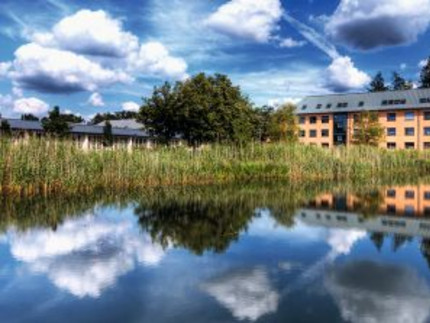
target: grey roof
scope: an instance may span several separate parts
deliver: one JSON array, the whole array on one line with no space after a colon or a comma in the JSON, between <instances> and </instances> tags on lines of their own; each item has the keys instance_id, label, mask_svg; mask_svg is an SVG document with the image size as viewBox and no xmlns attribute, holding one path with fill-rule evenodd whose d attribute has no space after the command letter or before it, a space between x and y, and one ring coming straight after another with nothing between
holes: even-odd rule
<instances>
[{"instance_id":1,"label":"grey roof","mask_svg":"<svg viewBox=\"0 0 430 323\"><path fill-rule=\"evenodd\" d=\"M0 118L0 120L6 120L9 124L12 130L26 130L39 131L43 131L43 128L40 121L31 121L16 119L12 119Z\"/></svg>"},{"instance_id":2,"label":"grey roof","mask_svg":"<svg viewBox=\"0 0 430 323\"><path fill-rule=\"evenodd\" d=\"M137 122L136 119L126 119L122 120L110 120L112 127L118 128L122 128L135 129L139 130L143 128L144 126L140 123ZM97 126L104 126L106 122L107 121L103 121L103 122L97 124Z\"/></svg>"},{"instance_id":3,"label":"grey roof","mask_svg":"<svg viewBox=\"0 0 430 323\"><path fill-rule=\"evenodd\" d=\"M319 96L310 96L303 99L297 106L297 114L333 113L336 112L351 112L367 110L371 111L378 110L409 109L415 108L430 109L430 89L413 89L411 90L378 92L374 93L359 93L339 94ZM347 104L347 107L338 107L338 104ZM362 106L359 105L362 101ZM331 104L331 107L326 107Z\"/></svg>"},{"instance_id":4,"label":"grey roof","mask_svg":"<svg viewBox=\"0 0 430 323\"><path fill-rule=\"evenodd\" d=\"M44 130L40 121L28 121L17 119L9 119L3 118L2 120L7 120L13 130L43 131ZM71 125L70 133L74 134L103 135L103 126L93 125L77 124ZM145 131L136 129L132 129L112 127L112 133L114 136L137 137L149 137L149 134Z\"/></svg>"}]
</instances>

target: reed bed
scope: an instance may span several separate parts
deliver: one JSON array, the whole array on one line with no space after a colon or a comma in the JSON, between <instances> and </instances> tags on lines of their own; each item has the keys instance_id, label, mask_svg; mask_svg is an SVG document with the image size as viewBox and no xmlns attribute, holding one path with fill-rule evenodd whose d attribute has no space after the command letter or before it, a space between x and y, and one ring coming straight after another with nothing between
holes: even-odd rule
<instances>
[{"instance_id":1,"label":"reed bed","mask_svg":"<svg viewBox=\"0 0 430 323\"><path fill-rule=\"evenodd\" d=\"M187 147L160 147L153 149L135 149L131 151L124 149L108 149L84 151L72 142L33 138L25 141L14 142L3 138L0 143L0 192L6 195L46 195L52 193L72 193L91 192L101 189L107 191L136 190L160 186L210 184L252 180L284 180L295 182L347 181L371 183L408 178L419 178L430 174L430 154L426 152L410 151L391 151L367 147L338 148L329 150L311 146L276 144L251 144L239 147L218 145L208 146L199 150L194 150Z\"/></svg>"}]
</instances>

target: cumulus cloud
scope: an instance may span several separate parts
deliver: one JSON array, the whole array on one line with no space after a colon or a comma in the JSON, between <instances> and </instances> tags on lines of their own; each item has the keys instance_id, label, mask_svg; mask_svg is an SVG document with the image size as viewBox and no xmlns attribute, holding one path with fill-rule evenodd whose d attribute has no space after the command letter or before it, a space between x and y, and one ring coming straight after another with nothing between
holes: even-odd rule
<instances>
[{"instance_id":1,"label":"cumulus cloud","mask_svg":"<svg viewBox=\"0 0 430 323\"><path fill-rule=\"evenodd\" d=\"M367 236L365 231L356 230L330 229L328 235L327 242L331 247L331 253L338 255L348 255L351 251L356 242Z\"/></svg>"},{"instance_id":2,"label":"cumulus cloud","mask_svg":"<svg viewBox=\"0 0 430 323\"><path fill-rule=\"evenodd\" d=\"M128 102L124 102L122 105L122 109L125 111L128 111L135 112L139 111L140 107L137 103L129 101Z\"/></svg>"},{"instance_id":3,"label":"cumulus cloud","mask_svg":"<svg viewBox=\"0 0 430 323\"><path fill-rule=\"evenodd\" d=\"M351 58L346 56L342 56L334 59L329 67L325 70L325 83L326 87L336 92L345 92L351 90L356 90L364 88L370 82L371 78L364 72L356 68Z\"/></svg>"},{"instance_id":4,"label":"cumulus cloud","mask_svg":"<svg viewBox=\"0 0 430 323\"><path fill-rule=\"evenodd\" d=\"M49 109L49 105L43 101L37 98L31 97L29 98L23 98L15 100L13 104L13 110L15 113L26 114L31 114L40 115L45 114L48 110Z\"/></svg>"},{"instance_id":5,"label":"cumulus cloud","mask_svg":"<svg viewBox=\"0 0 430 323\"><path fill-rule=\"evenodd\" d=\"M419 278L415 272L408 268L395 265L388 265L372 262L358 261L335 267L329 271L325 280L325 285L339 307L342 317L345 321L357 323L391 322L395 323L399 322L427 322L430 314L430 290L427 283L423 279Z\"/></svg>"},{"instance_id":6,"label":"cumulus cloud","mask_svg":"<svg viewBox=\"0 0 430 323\"><path fill-rule=\"evenodd\" d=\"M165 252L160 245L152 244L150 237L136 230L134 221L126 217L112 219L89 215L80 218L67 220L54 231L47 229L33 229L23 232L12 229L7 232L5 241L10 245L11 254L18 260L28 265L31 271L44 274L59 288L65 290L78 297L98 297L107 288L115 283L118 277L130 271L139 263L150 266L155 266L163 259Z\"/></svg>"},{"instance_id":7,"label":"cumulus cloud","mask_svg":"<svg viewBox=\"0 0 430 323\"><path fill-rule=\"evenodd\" d=\"M90 60L83 56L67 51L50 48L46 48L34 43L30 43L20 47L15 53L15 58L10 76L20 87L36 90L42 92L58 93L63 92L68 93L82 91L93 91L101 87L108 86L119 82L123 83L131 81L131 77L122 71L103 68L100 64Z\"/></svg>"},{"instance_id":8,"label":"cumulus cloud","mask_svg":"<svg viewBox=\"0 0 430 323\"><path fill-rule=\"evenodd\" d=\"M95 107L102 107L105 105L104 101L102 97L99 92L95 92L91 94L88 100L88 103Z\"/></svg>"},{"instance_id":9,"label":"cumulus cloud","mask_svg":"<svg viewBox=\"0 0 430 323\"><path fill-rule=\"evenodd\" d=\"M331 38L352 48L364 50L368 50L384 46L389 46L405 44L413 42L417 40L418 36L426 31L430 22L430 0L362 0L358 1L354 0L341 0L339 6L331 17L329 17L325 27L326 32Z\"/></svg>"},{"instance_id":10,"label":"cumulus cloud","mask_svg":"<svg viewBox=\"0 0 430 323\"><path fill-rule=\"evenodd\" d=\"M277 312L279 297L278 292L272 287L265 271L261 269L253 269L251 270L228 273L209 282L203 285L203 289L229 310L236 319L243 320L248 320L255 321L264 315Z\"/></svg>"},{"instance_id":11,"label":"cumulus cloud","mask_svg":"<svg viewBox=\"0 0 430 323\"><path fill-rule=\"evenodd\" d=\"M186 72L187 68L186 62L181 58L171 56L169 52L165 46L158 42L147 42L149 43L142 44L139 51L130 55L129 58L129 66L130 70L139 73L171 78L176 79L183 79L188 77Z\"/></svg>"},{"instance_id":12,"label":"cumulus cloud","mask_svg":"<svg viewBox=\"0 0 430 323\"><path fill-rule=\"evenodd\" d=\"M240 38L250 39L254 41L263 43L268 42L273 34L278 28L278 23L282 15L282 6L280 0L267 0L263 1L245 0L232 0L218 8L216 12L209 16L206 21L206 25L219 32L232 36Z\"/></svg>"},{"instance_id":13,"label":"cumulus cloud","mask_svg":"<svg viewBox=\"0 0 430 323\"><path fill-rule=\"evenodd\" d=\"M173 56L165 46L158 42L151 42L140 44L138 37L124 30L121 21L113 18L104 11L81 10L73 15L63 18L50 31L36 33L31 36L32 42L21 46L15 52L15 59L10 62L0 62L0 76L6 76L12 80L16 86L41 92L54 93L69 93L83 91L95 92L102 88L121 83L128 83L134 80L133 76L178 79L183 79L187 77L187 63L181 58Z\"/></svg>"},{"instance_id":14,"label":"cumulus cloud","mask_svg":"<svg viewBox=\"0 0 430 323\"><path fill-rule=\"evenodd\" d=\"M286 104L290 103L291 104L295 104L299 103L302 99L301 97L286 97L282 98L271 99L268 101L268 105L274 107L283 106L281 105Z\"/></svg>"},{"instance_id":15,"label":"cumulus cloud","mask_svg":"<svg viewBox=\"0 0 430 323\"><path fill-rule=\"evenodd\" d=\"M47 47L55 47L80 54L113 57L123 57L127 56L129 52L136 51L138 47L138 38L130 32L124 31L120 20L111 18L104 10L93 11L89 10L81 10L76 13L61 20L53 27L51 32L45 33L38 33L33 36L33 41Z\"/></svg>"},{"instance_id":16,"label":"cumulus cloud","mask_svg":"<svg viewBox=\"0 0 430 323\"><path fill-rule=\"evenodd\" d=\"M303 47L305 44L306 46L306 41L299 41L292 38L284 38L286 39L282 39L279 44L281 46L279 47L286 48Z\"/></svg>"}]
</instances>

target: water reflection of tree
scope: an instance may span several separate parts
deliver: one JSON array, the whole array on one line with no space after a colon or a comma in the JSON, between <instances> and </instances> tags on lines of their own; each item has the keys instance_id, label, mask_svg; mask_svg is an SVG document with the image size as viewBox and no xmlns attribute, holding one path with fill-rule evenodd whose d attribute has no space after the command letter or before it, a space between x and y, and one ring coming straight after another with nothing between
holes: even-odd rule
<instances>
[{"instance_id":1,"label":"water reflection of tree","mask_svg":"<svg viewBox=\"0 0 430 323\"><path fill-rule=\"evenodd\" d=\"M355 197L357 198L358 204L357 202L356 212L361 214L365 218L371 218L375 216L379 213L381 205L384 201L384 197L381 191L377 189L365 191L360 191L355 193Z\"/></svg>"},{"instance_id":2,"label":"water reflection of tree","mask_svg":"<svg viewBox=\"0 0 430 323\"><path fill-rule=\"evenodd\" d=\"M384 241L385 236L384 233L378 232L374 232L370 234L370 238L373 243L378 251L381 251Z\"/></svg>"},{"instance_id":3,"label":"water reflection of tree","mask_svg":"<svg viewBox=\"0 0 430 323\"><path fill-rule=\"evenodd\" d=\"M430 239L426 238L424 239L422 239L420 248L421 252L427 263L429 268L430 268Z\"/></svg>"},{"instance_id":4,"label":"water reflection of tree","mask_svg":"<svg viewBox=\"0 0 430 323\"><path fill-rule=\"evenodd\" d=\"M245 231L251 219L259 214L257 210L263 208L268 210L270 214L279 224L291 227L294 223L294 216L297 209L303 205L307 199L313 198L320 190L319 186L315 185L311 188L307 186L295 187L290 185L273 184L269 185L260 185L217 187L195 188L169 193L164 191L158 196L146 199L136 208L135 212L143 229L149 232L153 239L164 246L171 245L186 248L197 254L201 254L206 251L221 252L227 249L232 242L238 239L241 232Z\"/></svg>"}]
</instances>

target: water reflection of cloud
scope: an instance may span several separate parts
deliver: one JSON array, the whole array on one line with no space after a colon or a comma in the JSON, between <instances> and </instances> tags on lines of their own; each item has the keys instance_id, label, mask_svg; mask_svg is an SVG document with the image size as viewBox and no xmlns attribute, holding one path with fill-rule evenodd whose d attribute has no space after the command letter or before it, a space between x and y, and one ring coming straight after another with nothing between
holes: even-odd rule
<instances>
[{"instance_id":1,"label":"water reflection of cloud","mask_svg":"<svg viewBox=\"0 0 430 323\"><path fill-rule=\"evenodd\" d=\"M271 285L265 270L261 269L251 269L249 270L231 272L212 280L204 285L203 288L208 294L212 296L222 305L232 312L234 317L240 320L249 320L254 321L266 314L273 313L277 311L279 296L277 292Z\"/></svg>"},{"instance_id":2,"label":"water reflection of cloud","mask_svg":"<svg viewBox=\"0 0 430 323\"><path fill-rule=\"evenodd\" d=\"M157 265L163 258L164 252L161 246L152 243L150 237L137 231L133 218L121 217L114 219L88 215L80 218L67 220L54 231L47 229L34 229L22 232L11 229L6 233L6 241L10 246L11 253L18 260L28 264L29 268L34 272L46 274L57 287L68 291L77 297L98 297L102 291L115 283L116 279L134 268L137 262L149 265Z\"/></svg>"},{"instance_id":3,"label":"water reflection of cloud","mask_svg":"<svg viewBox=\"0 0 430 323\"><path fill-rule=\"evenodd\" d=\"M360 261L346 264L339 267L335 267L328 271L325 282L328 290L335 300L340 310L343 319L350 322L368 323L391 322L408 322L415 323L428 321L430 311L430 290L427 283L418 277L416 273L410 269L394 265L381 264L373 262Z\"/></svg>"}]
</instances>

